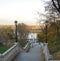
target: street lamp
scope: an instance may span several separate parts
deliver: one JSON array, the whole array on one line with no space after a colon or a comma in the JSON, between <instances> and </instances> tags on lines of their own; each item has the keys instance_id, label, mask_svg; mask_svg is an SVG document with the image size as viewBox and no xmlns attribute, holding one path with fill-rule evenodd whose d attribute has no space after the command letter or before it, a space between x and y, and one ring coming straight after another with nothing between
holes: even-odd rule
<instances>
[{"instance_id":1,"label":"street lamp","mask_svg":"<svg viewBox=\"0 0 60 61\"><path fill-rule=\"evenodd\" d=\"M46 33L46 44L47 42L47 31L48 21L45 21Z\"/></svg>"},{"instance_id":2,"label":"street lamp","mask_svg":"<svg viewBox=\"0 0 60 61\"><path fill-rule=\"evenodd\" d=\"M15 19L15 39L17 43L17 21Z\"/></svg>"}]
</instances>

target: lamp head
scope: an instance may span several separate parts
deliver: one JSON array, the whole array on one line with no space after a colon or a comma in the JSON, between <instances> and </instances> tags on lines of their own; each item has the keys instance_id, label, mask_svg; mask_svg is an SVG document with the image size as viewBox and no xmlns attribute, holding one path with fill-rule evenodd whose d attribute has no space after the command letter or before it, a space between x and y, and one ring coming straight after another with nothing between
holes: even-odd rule
<instances>
[{"instance_id":1,"label":"lamp head","mask_svg":"<svg viewBox=\"0 0 60 61\"><path fill-rule=\"evenodd\" d=\"M15 24L17 24L17 21L15 19Z\"/></svg>"},{"instance_id":2,"label":"lamp head","mask_svg":"<svg viewBox=\"0 0 60 61\"><path fill-rule=\"evenodd\" d=\"M46 20L45 23L46 27L47 26L49 22Z\"/></svg>"}]
</instances>

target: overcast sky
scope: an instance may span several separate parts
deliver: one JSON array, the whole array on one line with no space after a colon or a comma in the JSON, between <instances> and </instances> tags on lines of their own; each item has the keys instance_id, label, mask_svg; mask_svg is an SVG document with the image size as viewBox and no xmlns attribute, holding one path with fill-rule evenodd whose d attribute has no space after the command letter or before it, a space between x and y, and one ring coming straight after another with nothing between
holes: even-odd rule
<instances>
[{"instance_id":1,"label":"overcast sky","mask_svg":"<svg viewBox=\"0 0 60 61\"><path fill-rule=\"evenodd\" d=\"M42 1L40 0L0 0L0 26L2 24L6 25L4 24L8 25L9 24L14 24L14 20L17 20L19 23L24 22L25 24L34 25L39 21L36 20L37 16L37 11L42 12L40 13L44 13L44 5Z\"/></svg>"}]
</instances>

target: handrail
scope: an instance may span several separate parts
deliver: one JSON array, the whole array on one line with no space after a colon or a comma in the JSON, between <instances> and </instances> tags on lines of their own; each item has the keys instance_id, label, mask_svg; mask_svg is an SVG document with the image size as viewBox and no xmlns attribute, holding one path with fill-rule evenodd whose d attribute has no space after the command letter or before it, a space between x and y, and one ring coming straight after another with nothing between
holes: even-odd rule
<instances>
[{"instance_id":1,"label":"handrail","mask_svg":"<svg viewBox=\"0 0 60 61\"><path fill-rule=\"evenodd\" d=\"M24 48L23 46L24 51L26 51L27 52L30 48L30 44L28 42L25 46Z\"/></svg>"}]
</instances>

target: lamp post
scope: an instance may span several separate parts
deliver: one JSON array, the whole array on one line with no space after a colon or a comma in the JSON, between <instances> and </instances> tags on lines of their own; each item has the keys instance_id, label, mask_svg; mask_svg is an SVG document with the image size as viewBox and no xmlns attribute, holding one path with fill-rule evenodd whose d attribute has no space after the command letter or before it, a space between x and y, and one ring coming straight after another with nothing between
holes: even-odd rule
<instances>
[{"instance_id":1,"label":"lamp post","mask_svg":"<svg viewBox=\"0 0 60 61\"><path fill-rule=\"evenodd\" d=\"M17 43L17 21L15 19L15 39Z\"/></svg>"},{"instance_id":2,"label":"lamp post","mask_svg":"<svg viewBox=\"0 0 60 61\"><path fill-rule=\"evenodd\" d=\"M46 33L46 44L47 42L47 31L48 21L45 21Z\"/></svg>"}]
</instances>

